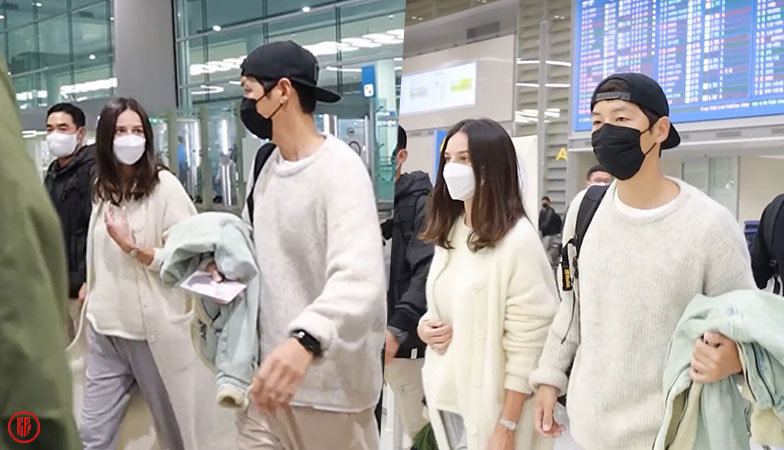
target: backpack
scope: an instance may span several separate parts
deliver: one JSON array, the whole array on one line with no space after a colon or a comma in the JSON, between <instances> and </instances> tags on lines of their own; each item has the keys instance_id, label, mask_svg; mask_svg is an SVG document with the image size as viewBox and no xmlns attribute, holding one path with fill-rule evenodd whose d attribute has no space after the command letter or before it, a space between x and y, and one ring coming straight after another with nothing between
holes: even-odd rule
<instances>
[{"instance_id":1,"label":"backpack","mask_svg":"<svg viewBox=\"0 0 784 450\"><path fill-rule=\"evenodd\" d=\"M762 225L763 231L762 239L770 255L770 264L774 272L774 294L782 294L782 289L781 280L779 276L780 272L778 263L775 258L774 251L774 233L775 223L784 205L784 195L779 195L770 205L768 210L766 207L764 222Z\"/></svg>"},{"instance_id":2,"label":"backpack","mask_svg":"<svg viewBox=\"0 0 784 450\"><path fill-rule=\"evenodd\" d=\"M246 202L247 205L249 218L251 226L253 226L254 218L254 201L253 197L258 178L264 166L274 151L276 147L275 143L269 142L261 146L257 151L255 157L253 169L253 179L252 186L248 194Z\"/></svg>"},{"instance_id":3,"label":"backpack","mask_svg":"<svg viewBox=\"0 0 784 450\"><path fill-rule=\"evenodd\" d=\"M569 246L573 246L576 252L574 263L574 280L578 279L578 261L581 247L590 224L609 186L591 186L587 191L579 206L574 235L564 246L561 253L562 271L562 282L564 291L573 291L573 286L569 256Z\"/></svg>"},{"instance_id":4,"label":"backpack","mask_svg":"<svg viewBox=\"0 0 784 450\"><path fill-rule=\"evenodd\" d=\"M579 206L576 222L574 235L563 247L561 254L562 274L562 287L564 291L573 291L573 279L577 280L579 274L578 267L578 261L580 250L589 226L607 191L610 186L591 186L587 191ZM577 293L573 293L572 300L572 311L567 331L562 339L561 344L565 342L566 336L571 328L574 318L575 310L578 305ZM574 274L572 279L571 266L569 260L569 247L574 246L576 252L574 260ZM566 397L565 395L557 399L561 404L566 405ZM565 374L569 377L571 372L571 365Z\"/></svg>"}]
</instances>

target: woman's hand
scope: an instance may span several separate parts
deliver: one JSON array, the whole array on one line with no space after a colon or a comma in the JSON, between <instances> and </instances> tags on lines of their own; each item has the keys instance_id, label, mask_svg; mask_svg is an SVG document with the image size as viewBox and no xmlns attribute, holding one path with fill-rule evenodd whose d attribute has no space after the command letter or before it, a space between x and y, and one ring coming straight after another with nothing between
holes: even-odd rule
<instances>
[{"instance_id":1,"label":"woman's hand","mask_svg":"<svg viewBox=\"0 0 784 450\"><path fill-rule=\"evenodd\" d=\"M487 446L487 450L515 450L515 431L509 429L500 425L497 425L493 433Z\"/></svg>"},{"instance_id":2,"label":"woman's hand","mask_svg":"<svg viewBox=\"0 0 784 450\"><path fill-rule=\"evenodd\" d=\"M109 235L125 253L129 253L133 249L135 245L125 213L117 210L117 208L109 206L104 215L105 226Z\"/></svg>"},{"instance_id":3,"label":"woman's hand","mask_svg":"<svg viewBox=\"0 0 784 450\"><path fill-rule=\"evenodd\" d=\"M439 354L443 355L446 351L451 341L452 333L452 326L435 320L427 319L420 322L420 323L417 329L418 334L424 343L431 347Z\"/></svg>"}]
</instances>

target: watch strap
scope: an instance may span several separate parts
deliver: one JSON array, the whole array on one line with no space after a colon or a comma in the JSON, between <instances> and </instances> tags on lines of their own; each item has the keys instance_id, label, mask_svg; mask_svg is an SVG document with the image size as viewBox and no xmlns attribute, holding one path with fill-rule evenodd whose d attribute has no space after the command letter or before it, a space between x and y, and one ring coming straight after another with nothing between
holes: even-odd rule
<instances>
[{"instance_id":1,"label":"watch strap","mask_svg":"<svg viewBox=\"0 0 784 450\"><path fill-rule=\"evenodd\" d=\"M518 425L518 423L511 420L510 420L502 418L498 420L498 424L511 431L513 431L517 429Z\"/></svg>"},{"instance_id":2,"label":"watch strap","mask_svg":"<svg viewBox=\"0 0 784 450\"><path fill-rule=\"evenodd\" d=\"M314 337L305 331L300 329L293 332L291 336L297 340L303 347L315 357L318 357L322 355L322 351L320 342Z\"/></svg>"}]
</instances>

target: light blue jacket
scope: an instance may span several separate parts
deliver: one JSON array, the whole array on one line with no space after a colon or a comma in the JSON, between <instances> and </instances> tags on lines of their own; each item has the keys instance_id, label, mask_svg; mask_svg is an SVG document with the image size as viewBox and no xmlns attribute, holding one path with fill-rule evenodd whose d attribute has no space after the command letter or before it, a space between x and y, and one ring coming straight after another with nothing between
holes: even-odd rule
<instances>
[{"instance_id":1,"label":"light blue jacket","mask_svg":"<svg viewBox=\"0 0 784 450\"><path fill-rule=\"evenodd\" d=\"M216 371L217 401L222 406L232 408L244 408L247 404L246 393L258 364L259 352L258 314L259 306L259 276L250 226L237 217L227 213L207 212L184 220L171 228L160 258L163 262L160 273L162 282L174 286L189 276L206 261L214 259L218 269L228 280L235 280L247 284L247 291L228 305L220 305L208 299L202 299L196 305L196 318L192 326L193 337L199 351L206 363Z\"/></svg>"},{"instance_id":2,"label":"light blue jacket","mask_svg":"<svg viewBox=\"0 0 784 450\"><path fill-rule=\"evenodd\" d=\"M699 295L690 303L683 315L670 342L663 379L666 396L665 417L653 450L692 450L746 450L750 448L749 432L760 445L784 446L784 298L756 290L739 290L712 298ZM695 341L707 332L718 332L738 343L740 358L744 368L744 374L707 385L692 382L689 372ZM743 385L743 395L737 387Z\"/></svg>"}]
</instances>

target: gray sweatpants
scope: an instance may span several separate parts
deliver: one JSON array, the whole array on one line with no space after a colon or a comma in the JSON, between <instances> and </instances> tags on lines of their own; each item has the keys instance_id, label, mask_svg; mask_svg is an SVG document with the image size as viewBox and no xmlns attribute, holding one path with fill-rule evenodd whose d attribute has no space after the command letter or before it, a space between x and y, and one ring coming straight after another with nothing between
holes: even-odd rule
<instances>
[{"instance_id":1,"label":"gray sweatpants","mask_svg":"<svg viewBox=\"0 0 784 450\"><path fill-rule=\"evenodd\" d=\"M80 436L85 450L114 450L117 446L118 431L131 397L131 389L137 384L150 410L152 417L155 422L158 439L165 450L184 450L183 442L173 408L147 342L120 338L96 333L89 324L86 328L87 336L86 381L80 427Z\"/></svg>"},{"instance_id":2,"label":"gray sweatpants","mask_svg":"<svg viewBox=\"0 0 784 450\"><path fill-rule=\"evenodd\" d=\"M443 411L439 411L444 427L450 450L468 450L467 441L466 430L464 422L460 415L442 410Z\"/></svg>"}]
</instances>

